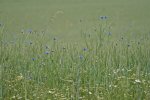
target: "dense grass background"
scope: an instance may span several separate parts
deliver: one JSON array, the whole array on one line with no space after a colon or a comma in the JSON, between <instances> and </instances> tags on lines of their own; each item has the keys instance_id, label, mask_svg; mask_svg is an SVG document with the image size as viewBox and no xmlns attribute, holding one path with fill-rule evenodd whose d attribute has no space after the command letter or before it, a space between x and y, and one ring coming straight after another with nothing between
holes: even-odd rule
<instances>
[{"instance_id":1,"label":"dense grass background","mask_svg":"<svg viewBox=\"0 0 150 100\"><path fill-rule=\"evenodd\" d=\"M150 98L150 31L149 27L150 25L149 0L116 0L112 1L108 0L6 0L0 0L0 79L1 77L0 86L0 99L5 100L61 100L138 100L149 100ZM107 16L107 19L101 19L101 16Z\"/></svg>"},{"instance_id":2,"label":"dense grass background","mask_svg":"<svg viewBox=\"0 0 150 100\"><path fill-rule=\"evenodd\" d=\"M111 31L115 34L119 35L117 34L128 32L128 31L133 32L133 31L137 33L149 32L150 21L148 20L150 17L149 8L150 10L149 4L149 0L143 0L145 1L139 0L117 0L113 1L107 0L93 0L95 1L87 0L62 0L64 1L56 0L42 0L44 1L38 0L32 0L28 1L22 0L1 0L0 3L0 12L1 16L0 17L0 21L4 23L5 25L6 30L10 33L17 33L21 31L22 30L26 30L31 29L35 31L45 31L53 36L53 35L57 35L59 37L64 40L72 40L72 39L76 41L80 36L81 32L80 33L81 29L85 31L86 32L92 33L93 28L94 28L101 22L97 21L99 20L99 16L105 15L109 17L109 19L113 19L110 23L112 28ZM80 20L82 20L82 23L80 23ZM73 38L76 37L75 39Z\"/></svg>"}]
</instances>

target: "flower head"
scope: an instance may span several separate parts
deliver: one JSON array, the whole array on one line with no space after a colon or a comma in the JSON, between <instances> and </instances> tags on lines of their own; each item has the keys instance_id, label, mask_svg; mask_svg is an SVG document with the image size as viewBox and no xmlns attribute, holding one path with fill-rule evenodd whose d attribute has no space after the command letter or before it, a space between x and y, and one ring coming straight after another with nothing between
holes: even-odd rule
<instances>
[{"instance_id":1,"label":"flower head","mask_svg":"<svg viewBox=\"0 0 150 100\"><path fill-rule=\"evenodd\" d=\"M87 51L88 49L87 48L83 48L83 51Z\"/></svg>"},{"instance_id":2,"label":"flower head","mask_svg":"<svg viewBox=\"0 0 150 100\"><path fill-rule=\"evenodd\" d=\"M108 19L108 17L106 16L100 16L99 19L104 20Z\"/></svg>"},{"instance_id":3,"label":"flower head","mask_svg":"<svg viewBox=\"0 0 150 100\"><path fill-rule=\"evenodd\" d=\"M82 60L84 57L85 56L81 55L78 57Z\"/></svg>"},{"instance_id":4,"label":"flower head","mask_svg":"<svg viewBox=\"0 0 150 100\"><path fill-rule=\"evenodd\" d=\"M32 29L28 29L27 31L28 33L32 33Z\"/></svg>"},{"instance_id":5,"label":"flower head","mask_svg":"<svg viewBox=\"0 0 150 100\"><path fill-rule=\"evenodd\" d=\"M141 83L141 82L138 78L137 80L136 78L135 83Z\"/></svg>"},{"instance_id":6,"label":"flower head","mask_svg":"<svg viewBox=\"0 0 150 100\"><path fill-rule=\"evenodd\" d=\"M34 61L37 59L33 58L31 59Z\"/></svg>"},{"instance_id":7,"label":"flower head","mask_svg":"<svg viewBox=\"0 0 150 100\"><path fill-rule=\"evenodd\" d=\"M45 54L49 54L48 50L47 52L46 50Z\"/></svg>"},{"instance_id":8,"label":"flower head","mask_svg":"<svg viewBox=\"0 0 150 100\"><path fill-rule=\"evenodd\" d=\"M112 32L108 32L108 35L112 35Z\"/></svg>"}]
</instances>

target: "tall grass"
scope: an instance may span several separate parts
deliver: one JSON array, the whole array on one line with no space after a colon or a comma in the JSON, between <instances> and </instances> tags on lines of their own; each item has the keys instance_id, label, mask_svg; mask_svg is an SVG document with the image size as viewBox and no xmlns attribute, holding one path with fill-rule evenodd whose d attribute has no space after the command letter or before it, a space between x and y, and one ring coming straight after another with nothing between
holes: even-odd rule
<instances>
[{"instance_id":1,"label":"tall grass","mask_svg":"<svg viewBox=\"0 0 150 100\"><path fill-rule=\"evenodd\" d=\"M104 23L96 28L95 32L89 35L89 34L82 32L81 36L83 37L84 42L72 43L64 43L60 40L54 37L49 37L48 33L35 32L11 34L13 35L11 37L1 26L0 29L1 49L0 53L1 89L1 100L19 100L17 99L25 100L149 100L150 98L150 35L149 33L135 34L131 34L131 32L119 34L121 35L115 37L115 33L110 33L107 28L107 24Z\"/></svg>"}]
</instances>

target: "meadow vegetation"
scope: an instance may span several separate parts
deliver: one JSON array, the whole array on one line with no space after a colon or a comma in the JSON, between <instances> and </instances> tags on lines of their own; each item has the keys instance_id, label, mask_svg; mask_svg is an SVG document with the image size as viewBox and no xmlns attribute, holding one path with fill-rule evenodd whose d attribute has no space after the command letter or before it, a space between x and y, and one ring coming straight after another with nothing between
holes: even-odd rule
<instances>
[{"instance_id":1,"label":"meadow vegetation","mask_svg":"<svg viewBox=\"0 0 150 100\"><path fill-rule=\"evenodd\" d=\"M64 0L64 2L57 0L42 0L33 0L29 1L17 0L9 1L1 0L0 3L0 81L0 100L149 100L150 98L150 32L149 28L150 24L148 9L148 0L143 1L141 0L112 1L96 0L91 1L89 0Z\"/></svg>"}]
</instances>

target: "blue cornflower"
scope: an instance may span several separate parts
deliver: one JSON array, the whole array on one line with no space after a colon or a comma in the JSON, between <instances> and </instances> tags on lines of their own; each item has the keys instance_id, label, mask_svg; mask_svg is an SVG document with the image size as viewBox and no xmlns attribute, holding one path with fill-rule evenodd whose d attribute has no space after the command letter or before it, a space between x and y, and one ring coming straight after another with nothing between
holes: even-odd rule
<instances>
[{"instance_id":1,"label":"blue cornflower","mask_svg":"<svg viewBox=\"0 0 150 100\"><path fill-rule=\"evenodd\" d=\"M85 56L81 55L78 57L82 60L84 57Z\"/></svg>"},{"instance_id":2,"label":"blue cornflower","mask_svg":"<svg viewBox=\"0 0 150 100\"><path fill-rule=\"evenodd\" d=\"M102 16L98 17L101 19L104 19L104 17Z\"/></svg>"},{"instance_id":3,"label":"blue cornflower","mask_svg":"<svg viewBox=\"0 0 150 100\"><path fill-rule=\"evenodd\" d=\"M34 61L37 59L33 58L31 59Z\"/></svg>"},{"instance_id":4,"label":"blue cornflower","mask_svg":"<svg viewBox=\"0 0 150 100\"><path fill-rule=\"evenodd\" d=\"M108 32L108 35L112 35L112 32Z\"/></svg>"},{"instance_id":5,"label":"blue cornflower","mask_svg":"<svg viewBox=\"0 0 150 100\"><path fill-rule=\"evenodd\" d=\"M46 50L45 54L49 54L48 50L47 52Z\"/></svg>"},{"instance_id":6,"label":"blue cornflower","mask_svg":"<svg viewBox=\"0 0 150 100\"><path fill-rule=\"evenodd\" d=\"M99 19L104 20L105 20L109 17L105 16L100 16Z\"/></svg>"},{"instance_id":7,"label":"blue cornflower","mask_svg":"<svg viewBox=\"0 0 150 100\"><path fill-rule=\"evenodd\" d=\"M109 17L105 16L102 16L105 18L103 19L107 19Z\"/></svg>"},{"instance_id":8,"label":"blue cornflower","mask_svg":"<svg viewBox=\"0 0 150 100\"><path fill-rule=\"evenodd\" d=\"M87 48L83 48L83 51L87 51L88 49Z\"/></svg>"},{"instance_id":9,"label":"blue cornflower","mask_svg":"<svg viewBox=\"0 0 150 100\"><path fill-rule=\"evenodd\" d=\"M27 31L28 33L32 33L32 29L28 29Z\"/></svg>"}]
</instances>

